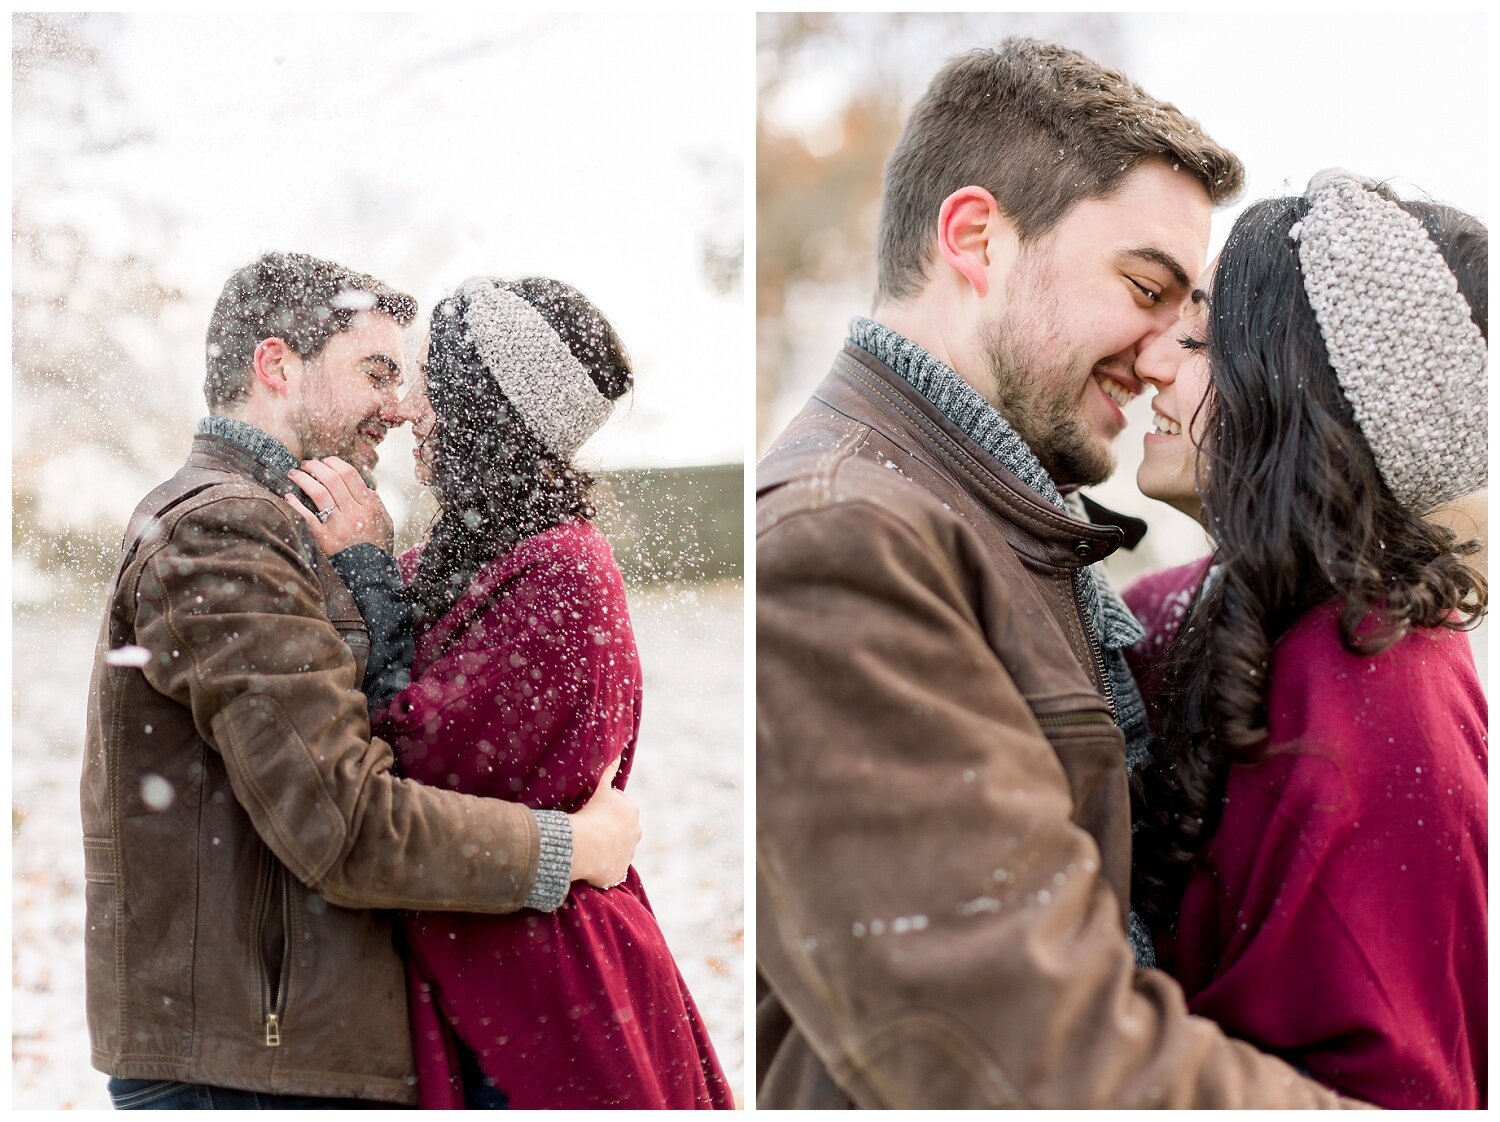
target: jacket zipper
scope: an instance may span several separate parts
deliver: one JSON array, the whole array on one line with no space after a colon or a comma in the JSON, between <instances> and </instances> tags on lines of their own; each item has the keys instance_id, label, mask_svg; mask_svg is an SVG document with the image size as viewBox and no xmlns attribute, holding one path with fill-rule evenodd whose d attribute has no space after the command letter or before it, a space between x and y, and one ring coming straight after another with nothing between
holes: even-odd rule
<instances>
[{"instance_id":1,"label":"jacket zipper","mask_svg":"<svg viewBox=\"0 0 1500 1122\"><path fill-rule=\"evenodd\" d=\"M1102 651L1102 647L1094 628L1083 607L1082 581L1085 573L1081 570L1075 570L1074 606L1083 627L1112 720L1118 722L1115 694L1111 678Z\"/></svg>"},{"instance_id":2,"label":"jacket zipper","mask_svg":"<svg viewBox=\"0 0 1500 1122\"><path fill-rule=\"evenodd\" d=\"M265 1044L269 1047L279 1047L282 1041L281 1032L287 996L287 961L291 951L289 926L290 906L289 887L285 874L269 855L266 859L270 872L267 881L274 881L279 887L278 900L283 936L283 955L282 968L274 979L262 945L257 947L259 957L261 988L261 1010L265 1028ZM261 921L257 927L258 937L263 941L266 923L270 921L272 910L272 891L269 882L263 898L263 909Z\"/></svg>"}]
</instances>

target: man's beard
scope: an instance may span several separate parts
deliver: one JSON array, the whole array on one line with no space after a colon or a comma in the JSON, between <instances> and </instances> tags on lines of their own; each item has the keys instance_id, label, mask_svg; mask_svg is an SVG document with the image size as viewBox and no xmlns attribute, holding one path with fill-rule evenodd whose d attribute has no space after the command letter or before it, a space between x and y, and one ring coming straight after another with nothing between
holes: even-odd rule
<instances>
[{"instance_id":1,"label":"man's beard","mask_svg":"<svg viewBox=\"0 0 1500 1122\"><path fill-rule=\"evenodd\" d=\"M982 328L981 343L994 387L988 401L1028 446L1056 486L1085 486L1103 482L1112 474L1115 464L1110 448L1096 437L1084 416L1080 394L1070 370L1065 342L1055 330L1042 329L1023 334L1015 321L995 321Z\"/></svg>"},{"instance_id":2,"label":"man's beard","mask_svg":"<svg viewBox=\"0 0 1500 1122\"><path fill-rule=\"evenodd\" d=\"M375 489L375 481L371 470L357 461L358 444L358 429L335 434L318 425L306 405L292 413L289 418L289 425L301 448L303 460L322 459L336 456L353 465L369 487Z\"/></svg>"}]
</instances>

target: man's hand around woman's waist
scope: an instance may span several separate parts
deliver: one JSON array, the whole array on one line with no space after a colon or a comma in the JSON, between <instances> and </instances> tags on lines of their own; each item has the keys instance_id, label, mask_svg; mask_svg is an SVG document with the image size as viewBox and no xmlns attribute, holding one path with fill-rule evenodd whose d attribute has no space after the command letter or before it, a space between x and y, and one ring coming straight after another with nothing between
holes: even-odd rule
<instances>
[{"instance_id":1,"label":"man's hand around woman's waist","mask_svg":"<svg viewBox=\"0 0 1500 1122\"><path fill-rule=\"evenodd\" d=\"M639 822L639 809L630 797L612 786L621 761L617 759L604 770L595 792L584 806L568 817L573 831L573 856L572 879L585 881L599 888L612 888L625 878L642 834Z\"/></svg>"}]
</instances>

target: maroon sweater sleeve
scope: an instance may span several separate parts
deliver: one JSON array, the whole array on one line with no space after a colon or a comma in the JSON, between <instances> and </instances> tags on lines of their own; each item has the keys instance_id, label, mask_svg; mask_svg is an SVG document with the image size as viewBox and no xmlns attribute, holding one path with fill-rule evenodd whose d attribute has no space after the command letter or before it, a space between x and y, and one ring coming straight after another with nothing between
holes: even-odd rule
<instances>
[{"instance_id":1,"label":"maroon sweater sleeve","mask_svg":"<svg viewBox=\"0 0 1500 1122\"><path fill-rule=\"evenodd\" d=\"M1162 941L1163 964L1183 982L1193 1012L1213 1018L1229 1033L1283 1056L1340 1092L1389 1108L1480 1107L1487 1074L1486 705L1464 634L1424 628L1374 657L1347 652L1338 636L1337 605L1329 603L1305 615L1275 649L1269 705L1270 759L1232 771L1221 825L1185 895L1174 939Z\"/></svg>"}]
</instances>

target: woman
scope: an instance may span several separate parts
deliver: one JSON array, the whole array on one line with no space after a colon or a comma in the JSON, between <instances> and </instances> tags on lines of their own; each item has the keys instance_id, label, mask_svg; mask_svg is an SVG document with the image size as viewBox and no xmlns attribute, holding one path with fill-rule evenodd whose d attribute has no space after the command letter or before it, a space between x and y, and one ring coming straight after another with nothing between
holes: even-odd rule
<instances>
[{"instance_id":1,"label":"woman","mask_svg":"<svg viewBox=\"0 0 1500 1122\"><path fill-rule=\"evenodd\" d=\"M1135 372L1158 390L1138 482L1144 492L1198 518L1214 540L1212 558L1142 580L1125 597L1148 631L1132 657L1154 720L1153 758L1136 776L1134 902L1152 924L1161 964L1182 981L1192 1009L1349 1095L1386 1107L1481 1107L1486 1085L1486 705L1463 629L1484 614L1486 583L1462 559L1475 548L1421 517L1438 504L1484 487L1486 454L1487 230L1473 218L1444 206L1403 201L1344 172L1317 176L1305 196L1261 201L1240 215L1216 264L1209 295L1197 291L1178 325L1139 356Z\"/></svg>"},{"instance_id":2,"label":"woman","mask_svg":"<svg viewBox=\"0 0 1500 1122\"><path fill-rule=\"evenodd\" d=\"M417 439L417 476L437 494L440 513L427 541L400 559L415 617L416 644L409 684L392 698L372 697L373 730L392 743L404 775L415 780L559 811L576 810L611 767L620 788L629 776L640 712L641 673L621 577L608 544L591 523L590 480L568 458L603 422L633 381L625 352L612 327L578 291L553 280L472 278L434 310L422 371L403 404ZM413 1024L421 1106L505 1105L515 1108L728 1108L734 1105L703 1025L663 939L634 869L612 892L577 883L556 913L528 911L506 916L425 912L404 919L413 979ZM346 546L332 517L310 525L326 550ZM374 615L390 592L355 581L363 612ZM337 501L309 475L294 475L322 512ZM352 498L356 510L377 500L365 490ZM367 675L366 683L392 676L388 665Z\"/></svg>"}]
</instances>

